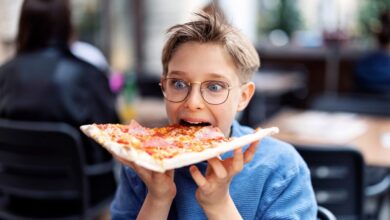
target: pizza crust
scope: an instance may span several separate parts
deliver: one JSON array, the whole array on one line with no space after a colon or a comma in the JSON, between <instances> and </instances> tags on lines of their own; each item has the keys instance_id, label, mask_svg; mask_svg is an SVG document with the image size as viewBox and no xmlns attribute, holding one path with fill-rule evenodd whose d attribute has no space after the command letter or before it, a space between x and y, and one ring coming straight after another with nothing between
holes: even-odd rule
<instances>
[{"instance_id":1,"label":"pizza crust","mask_svg":"<svg viewBox=\"0 0 390 220\"><path fill-rule=\"evenodd\" d=\"M82 125L80 128L85 134L93 139L113 154L125 160L131 161L150 170L161 172L186 166L210 159L211 158L216 157L224 153L246 145L258 140L260 140L266 136L276 134L280 130L276 127L267 128L258 130L254 133L235 138L231 141L221 143L215 147L207 149L201 152L194 152L182 154L176 156L162 161L157 161L147 153L130 147L124 148L119 144L111 140L110 137L100 130L94 125Z\"/></svg>"},{"instance_id":2,"label":"pizza crust","mask_svg":"<svg viewBox=\"0 0 390 220\"><path fill-rule=\"evenodd\" d=\"M133 148L124 148L119 144L115 142L110 140L110 137L93 125L84 125L79 128L87 135L96 141L105 148L111 153L125 160L128 160L148 169L159 172L163 172L165 171L160 163L159 163L146 153L142 151L139 151Z\"/></svg>"}]
</instances>

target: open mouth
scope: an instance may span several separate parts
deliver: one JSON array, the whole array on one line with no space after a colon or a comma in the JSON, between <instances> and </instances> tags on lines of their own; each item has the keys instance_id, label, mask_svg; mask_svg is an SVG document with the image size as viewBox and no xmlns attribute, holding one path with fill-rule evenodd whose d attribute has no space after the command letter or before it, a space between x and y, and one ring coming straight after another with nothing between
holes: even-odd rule
<instances>
[{"instance_id":1,"label":"open mouth","mask_svg":"<svg viewBox=\"0 0 390 220\"><path fill-rule=\"evenodd\" d=\"M180 125L189 126L210 126L211 124L207 122L189 122L185 120L180 120L179 123Z\"/></svg>"}]
</instances>

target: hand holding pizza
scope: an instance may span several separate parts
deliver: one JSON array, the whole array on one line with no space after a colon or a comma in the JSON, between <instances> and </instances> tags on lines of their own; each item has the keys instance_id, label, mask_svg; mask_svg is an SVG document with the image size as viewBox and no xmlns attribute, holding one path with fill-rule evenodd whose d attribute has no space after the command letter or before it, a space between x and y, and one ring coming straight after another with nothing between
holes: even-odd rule
<instances>
[{"instance_id":1,"label":"hand holding pizza","mask_svg":"<svg viewBox=\"0 0 390 220\"><path fill-rule=\"evenodd\" d=\"M278 128L274 127L270 128L258 129L253 133L237 137L225 137L223 133L218 127L208 126L192 126L176 124L157 128L149 128L142 126L133 120L129 125L115 124L93 124L80 126L83 132L107 149L115 158L135 171L148 188L148 192L139 215L149 219L163 219L167 217L173 200L176 195L176 186L174 182L174 169L201 162L207 160L209 164L204 177L195 166L191 166L190 171L194 180L199 187L196 193L196 198L203 208L209 219L213 219L223 214L222 219L241 219L240 214L230 196L229 187L233 176L242 170L244 165L252 159L259 141L264 137L278 132ZM221 161L217 156L234 149L234 157ZM252 142L250 147L243 153L241 147Z\"/></svg>"},{"instance_id":2,"label":"hand holding pizza","mask_svg":"<svg viewBox=\"0 0 390 220\"><path fill-rule=\"evenodd\" d=\"M171 205L176 194L176 186L174 182L174 170L170 170L163 173L150 170L117 156L116 157L114 153L115 160L116 159L123 164L133 169L144 183L148 189L148 193L145 199L145 201L139 213L139 218L142 219L145 217L146 219L150 218L155 219L167 219Z\"/></svg>"},{"instance_id":3,"label":"hand holding pizza","mask_svg":"<svg viewBox=\"0 0 390 220\"><path fill-rule=\"evenodd\" d=\"M234 149L234 156L223 161L216 157L208 160L209 165L204 177L195 165L191 166L190 169L191 174L194 180L199 187L196 192L196 198L209 218L213 218L217 215L225 215L231 218L234 216L241 218L229 194L229 187L233 177L242 170L244 165L252 159L256 151L259 141L255 141L250 146L243 154L242 148Z\"/></svg>"},{"instance_id":4,"label":"hand holding pizza","mask_svg":"<svg viewBox=\"0 0 390 220\"><path fill-rule=\"evenodd\" d=\"M173 200L176 194L176 187L174 181L173 182L174 176L174 170L165 171L164 173L152 171L127 160L123 159L119 157L114 157L123 164L133 169L138 175L148 188L148 192L152 198L161 201L165 200L170 201L168 200Z\"/></svg>"}]
</instances>

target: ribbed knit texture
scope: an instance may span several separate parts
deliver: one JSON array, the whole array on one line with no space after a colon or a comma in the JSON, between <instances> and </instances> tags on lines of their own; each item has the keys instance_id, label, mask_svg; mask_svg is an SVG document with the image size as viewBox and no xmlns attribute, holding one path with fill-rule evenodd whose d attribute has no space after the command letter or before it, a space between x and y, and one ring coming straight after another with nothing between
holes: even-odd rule
<instances>
[{"instance_id":1,"label":"ribbed knit texture","mask_svg":"<svg viewBox=\"0 0 390 220\"><path fill-rule=\"evenodd\" d=\"M230 194L243 219L256 219L267 220L272 219L285 220L309 220L316 219L317 208L310 180L310 175L307 166L292 146L269 137L263 139L252 161L244 166L244 170L234 177L230 187ZM117 193L111 208L112 219L135 219L141 207L147 192L145 186L133 171L127 167L122 170L121 180ZM192 220L197 219L207 219L195 198L195 192L197 187L189 173L189 167L184 167L175 171L175 181L177 189L177 194L174 201L169 218L170 219ZM234 122L232 128L232 136L236 137L253 132L250 128L239 125L238 122ZM201 171L205 171L207 166L206 162L197 164ZM223 159L232 156L231 151L222 155Z\"/></svg>"}]
</instances>

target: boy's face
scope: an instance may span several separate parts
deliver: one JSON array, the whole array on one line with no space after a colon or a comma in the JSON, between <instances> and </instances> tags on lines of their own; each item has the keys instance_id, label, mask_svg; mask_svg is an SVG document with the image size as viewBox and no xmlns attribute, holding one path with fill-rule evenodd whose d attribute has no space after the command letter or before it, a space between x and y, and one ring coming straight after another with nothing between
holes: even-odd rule
<instances>
[{"instance_id":1,"label":"boy's face","mask_svg":"<svg viewBox=\"0 0 390 220\"><path fill-rule=\"evenodd\" d=\"M230 135L230 128L237 112L243 110L247 105L253 95L255 88L254 84L251 82L243 84L237 75L239 71L230 56L221 45L210 43L187 42L178 47L176 51L173 55L168 65L168 70L166 78L173 79L168 83L163 84L170 86L176 92L183 92L184 96L179 97L186 97L183 101L173 102L165 100L168 119L171 124L209 124L219 127L227 137ZM187 96L185 96L187 90L189 91ZM202 86L202 94L200 89Z\"/></svg>"}]
</instances>

